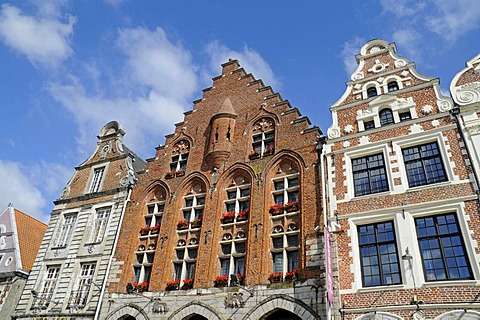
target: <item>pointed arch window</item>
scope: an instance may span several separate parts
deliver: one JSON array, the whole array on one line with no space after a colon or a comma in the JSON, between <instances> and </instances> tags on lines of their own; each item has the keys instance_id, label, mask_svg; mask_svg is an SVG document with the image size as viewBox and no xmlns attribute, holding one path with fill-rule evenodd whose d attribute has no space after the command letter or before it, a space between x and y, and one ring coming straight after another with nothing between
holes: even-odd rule
<instances>
[{"instance_id":1,"label":"pointed arch window","mask_svg":"<svg viewBox=\"0 0 480 320\"><path fill-rule=\"evenodd\" d=\"M189 153L190 149L190 145L189 141L185 140L181 140L175 144L173 149L172 154L170 165L170 172L167 173L167 178L172 178L175 176L179 176L184 174L186 170Z\"/></svg>"},{"instance_id":2,"label":"pointed arch window","mask_svg":"<svg viewBox=\"0 0 480 320\"><path fill-rule=\"evenodd\" d=\"M273 119L269 118L263 118L256 122L253 127L252 144L252 149L249 155L250 159L254 159L270 155L274 153L275 145L275 123Z\"/></svg>"}]
</instances>

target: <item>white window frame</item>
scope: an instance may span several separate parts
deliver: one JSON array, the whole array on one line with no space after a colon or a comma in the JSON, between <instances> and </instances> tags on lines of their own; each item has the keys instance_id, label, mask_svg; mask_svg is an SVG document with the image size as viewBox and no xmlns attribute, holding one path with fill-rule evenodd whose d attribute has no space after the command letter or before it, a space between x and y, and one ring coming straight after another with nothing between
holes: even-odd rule
<instances>
[{"instance_id":1,"label":"white window frame","mask_svg":"<svg viewBox=\"0 0 480 320\"><path fill-rule=\"evenodd\" d=\"M32 308L47 308L49 304L53 301L53 298L55 291L60 275L61 265L53 265L51 266L46 266L46 270L42 286L41 292L39 292L33 303Z\"/></svg>"},{"instance_id":2,"label":"white window frame","mask_svg":"<svg viewBox=\"0 0 480 320\"><path fill-rule=\"evenodd\" d=\"M76 288L76 290L71 292L70 300L69 303L69 307L75 307L80 308L86 306L88 298L90 294L90 289L95 275L96 269L96 262L89 262L87 263L82 263L80 266L80 272L78 278L78 282Z\"/></svg>"},{"instance_id":3,"label":"white window frame","mask_svg":"<svg viewBox=\"0 0 480 320\"><path fill-rule=\"evenodd\" d=\"M58 232L58 237L55 242L54 248L62 248L66 247L73 235L75 231L75 227L78 214L75 212L67 213L63 214Z\"/></svg>"},{"instance_id":4,"label":"white window frame","mask_svg":"<svg viewBox=\"0 0 480 320\"><path fill-rule=\"evenodd\" d=\"M450 184L455 181L459 180L458 176L455 176L453 170L449 155L448 155L442 133L440 132L430 134L425 136L423 132L421 136L414 135L410 135L392 142L392 148L397 155L399 170L401 175L401 179L403 191L411 189L415 189L415 190L432 188L444 184ZM408 178L405 163L403 157L402 149L426 144L434 142L437 143L447 179L446 181L412 187L409 187Z\"/></svg>"},{"instance_id":5,"label":"white window frame","mask_svg":"<svg viewBox=\"0 0 480 320\"><path fill-rule=\"evenodd\" d=\"M250 206L250 205L251 183L241 185L227 188L226 191L227 195L227 199L225 200L224 201L226 213L228 205L234 204L235 220L237 217L239 212L242 211L240 207L240 203L247 203L247 209L245 210L249 210ZM241 195L241 191L249 189L249 195L247 196L242 197ZM227 194L231 192L235 192L235 198L229 199Z\"/></svg>"},{"instance_id":6,"label":"white window frame","mask_svg":"<svg viewBox=\"0 0 480 320\"><path fill-rule=\"evenodd\" d=\"M99 243L103 242L107 229L111 214L111 207L105 207L96 209L95 215L95 219L93 222L93 226L89 241L88 243L92 244Z\"/></svg>"},{"instance_id":7,"label":"white window frame","mask_svg":"<svg viewBox=\"0 0 480 320\"><path fill-rule=\"evenodd\" d=\"M285 175L281 177L275 178L272 179L273 186L271 194L272 194L273 200L274 205L275 203L275 195L282 195L283 193L283 204L285 204L289 202L289 194L292 193L297 193L298 201L296 201L300 203L300 176L298 172L297 173ZM283 181L284 185L284 189L275 190L275 183L280 181ZM297 186L290 187L289 184L289 179L293 179L291 178L295 178L299 181L298 182Z\"/></svg>"},{"instance_id":8,"label":"white window frame","mask_svg":"<svg viewBox=\"0 0 480 320\"><path fill-rule=\"evenodd\" d=\"M384 160L386 173L389 187L389 190L387 191L376 193L373 195L379 195L388 193L392 193L394 189L394 183L392 175L392 169L391 167L388 146L385 144L381 145L377 145L370 147L364 147L344 153L343 155L345 158L345 171L346 179L345 183L347 187L347 194L345 194L345 199L338 201L339 203L343 202L347 202L354 198L371 197L373 194L364 195L356 197L354 187L353 174L352 159L360 158L380 153L383 153Z\"/></svg>"},{"instance_id":9,"label":"white window frame","mask_svg":"<svg viewBox=\"0 0 480 320\"><path fill-rule=\"evenodd\" d=\"M107 168L106 166L97 166L99 167L94 167L92 168L91 179L90 185L88 193L95 193L101 191L101 187L102 187L105 175Z\"/></svg>"}]
</instances>

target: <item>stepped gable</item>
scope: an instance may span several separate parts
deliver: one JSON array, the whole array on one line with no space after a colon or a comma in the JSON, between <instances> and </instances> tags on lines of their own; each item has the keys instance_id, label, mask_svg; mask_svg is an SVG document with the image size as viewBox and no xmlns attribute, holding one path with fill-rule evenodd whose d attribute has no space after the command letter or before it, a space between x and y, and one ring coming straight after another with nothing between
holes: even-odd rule
<instances>
[{"instance_id":1,"label":"stepped gable","mask_svg":"<svg viewBox=\"0 0 480 320\"><path fill-rule=\"evenodd\" d=\"M479 54L467 62L465 68L455 76L451 83L450 88L451 93L454 100L458 105L462 106L475 103L480 103L480 54Z\"/></svg>"},{"instance_id":2,"label":"stepped gable","mask_svg":"<svg viewBox=\"0 0 480 320\"><path fill-rule=\"evenodd\" d=\"M351 76L351 81L347 82L347 88L342 96L331 108L333 123L327 133L330 140L358 133L365 130L364 122L375 120L375 127L379 127L378 112L383 108L387 107L399 113L409 110L413 119L433 114L448 112L453 106L451 99L441 95L438 78L429 77L421 74L416 70L415 65L397 54L395 43L388 43L384 40L376 39L368 42L362 48L360 54L356 55L358 66Z\"/></svg>"}]
</instances>

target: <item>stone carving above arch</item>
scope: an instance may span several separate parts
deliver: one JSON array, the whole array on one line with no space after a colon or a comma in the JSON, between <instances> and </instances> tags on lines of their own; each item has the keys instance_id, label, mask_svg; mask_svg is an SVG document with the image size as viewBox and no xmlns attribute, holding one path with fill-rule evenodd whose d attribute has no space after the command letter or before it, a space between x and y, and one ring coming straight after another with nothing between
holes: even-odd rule
<instances>
[{"instance_id":1,"label":"stone carving above arch","mask_svg":"<svg viewBox=\"0 0 480 320\"><path fill-rule=\"evenodd\" d=\"M210 320L221 320L214 308L202 302L194 301L196 302L191 302L182 307L174 312L168 319L171 320L180 320L187 319L194 315L200 315Z\"/></svg>"},{"instance_id":2,"label":"stone carving above arch","mask_svg":"<svg viewBox=\"0 0 480 320\"><path fill-rule=\"evenodd\" d=\"M384 312L371 312L366 314L365 314L358 317L354 320L403 320L403 318L399 316L392 314Z\"/></svg>"},{"instance_id":3,"label":"stone carving above arch","mask_svg":"<svg viewBox=\"0 0 480 320\"><path fill-rule=\"evenodd\" d=\"M123 319L128 316L131 316L138 320L149 320L149 319L146 314L141 307L138 306L133 304L128 304L130 305L123 306L114 311L108 315L105 319L108 320L112 320Z\"/></svg>"},{"instance_id":4,"label":"stone carving above arch","mask_svg":"<svg viewBox=\"0 0 480 320\"><path fill-rule=\"evenodd\" d=\"M252 128L252 130L254 133L258 132L262 132L272 130L275 128L275 122L272 118L266 117L262 117L261 119L257 120L254 124Z\"/></svg>"},{"instance_id":5,"label":"stone carving above arch","mask_svg":"<svg viewBox=\"0 0 480 320\"><path fill-rule=\"evenodd\" d=\"M436 317L434 320L461 320L476 320L480 319L480 313L476 311L464 309L465 310L455 310L444 313Z\"/></svg>"},{"instance_id":6,"label":"stone carving above arch","mask_svg":"<svg viewBox=\"0 0 480 320\"><path fill-rule=\"evenodd\" d=\"M302 319L320 319L320 316L306 304L300 300L294 298L286 295L277 294L270 296L258 304L257 303L256 307L246 314L243 320L251 320L264 319L270 314L280 309L283 309L291 312L295 314Z\"/></svg>"},{"instance_id":7,"label":"stone carving above arch","mask_svg":"<svg viewBox=\"0 0 480 320\"><path fill-rule=\"evenodd\" d=\"M181 154L188 153L190 150L190 143L188 140L184 139L181 140L175 143L173 149L172 154L176 155L177 154Z\"/></svg>"}]
</instances>

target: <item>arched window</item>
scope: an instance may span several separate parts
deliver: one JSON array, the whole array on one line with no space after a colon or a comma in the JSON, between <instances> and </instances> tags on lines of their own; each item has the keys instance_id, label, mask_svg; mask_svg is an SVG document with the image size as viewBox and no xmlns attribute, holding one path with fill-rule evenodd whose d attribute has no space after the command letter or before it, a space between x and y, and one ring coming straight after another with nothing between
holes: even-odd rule
<instances>
[{"instance_id":1,"label":"arched window","mask_svg":"<svg viewBox=\"0 0 480 320\"><path fill-rule=\"evenodd\" d=\"M275 123L273 119L269 118L262 118L254 124L253 128L252 143L252 149L249 155L249 159L254 159L274 154L275 140Z\"/></svg>"},{"instance_id":2,"label":"arched window","mask_svg":"<svg viewBox=\"0 0 480 320\"><path fill-rule=\"evenodd\" d=\"M186 140L182 140L177 142L174 147L172 152L172 156L170 166L170 173L174 175L178 175L179 173L184 174L187 164L188 157L190 149L190 143Z\"/></svg>"},{"instance_id":3,"label":"arched window","mask_svg":"<svg viewBox=\"0 0 480 320\"><path fill-rule=\"evenodd\" d=\"M242 285L245 277L245 267L246 245L247 238L246 235L246 227L249 214L251 182L247 178L242 175L237 175L233 180L231 185L227 187L224 201L226 212L222 214L221 222L225 232L225 235L220 243L221 251L219 255L220 265L220 276L228 276L227 283L231 281L230 276L232 274L236 275L239 282ZM235 234L234 238L226 232L230 230L234 230Z\"/></svg>"},{"instance_id":4,"label":"arched window","mask_svg":"<svg viewBox=\"0 0 480 320\"><path fill-rule=\"evenodd\" d=\"M396 91L400 89L399 88L397 81L390 81L387 86L388 88L388 92Z\"/></svg>"},{"instance_id":5,"label":"arched window","mask_svg":"<svg viewBox=\"0 0 480 320\"><path fill-rule=\"evenodd\" d=\"M367 88L367 96L368 98L377 96L378 95L376 87L372 86L372 87Z\"/></svg>"},{"instance_id":6,"label":"arched window","mask_svg":"<svg viewBox=\"0 0 480 320\"><path fill-rule=\"evenodd\" d=\"M166 195L166 191L160 187L156 187L148 196L144 215L145 225L140 229L139 233L140 241L144 243L146 238L153 238L158 237L160 230L163 215L165 207ZM134 282L138 283L147 282L147 288L141 288L145 291L148 287L148 283L150 279L155 252L156 247L153 241L146 247L143 243L137 248L136 255L136 261L134 265Z\"/></svg>"},{"instance_id":7,"label":"arched window","mask_svg":"<svg viewBox=\"0 0 480 320\"><path fill-rule=\"evenodd\" d=\"M380 122L381 126L392 124L394 123L393 112L391 111L392 110L387 108L385 109L384 109L379 112Z\"/></svg>"},{"instance_id":8,"label":"arched window","mask_svg":"<svg viewBox=\"0 0 480 320\"><path fill-rule=\"evenodd\" d=\"M193 285L193 280L195 273L195 268L198 251L199 239L204 210L205 202L206 188L202 182L196 181L192 183L190 191L183 198L184 203L181 209L182 218L177 222L177 236L180 240L175 248L175 257L173 262L174 270L174 280L179 282L179 286L190 289Z\"/></svg>"},{"instance_id":9,"label":"arched window","mask_svg":"<svg viewBox=\"0 0 480 320\"><path fill-rule=\"evenodd\" d=\"M300 208L299 197L300 193L299 174L298 168L290 161L285 161L280 164L278 172L282 173L273 178L273 190L272 192L273 204L270 209L272 226L271 238L272 270L275 275L271 276L278 277L281 271L283 277L289 277L299 269L299 235L300 231L296 224L291 222L297 220L300 213Z\"/></svg>"}]
</instances>

